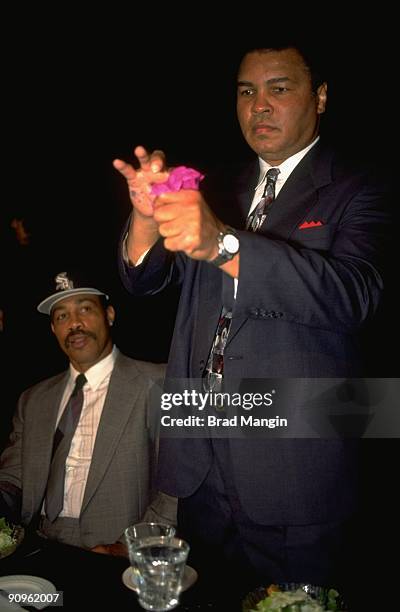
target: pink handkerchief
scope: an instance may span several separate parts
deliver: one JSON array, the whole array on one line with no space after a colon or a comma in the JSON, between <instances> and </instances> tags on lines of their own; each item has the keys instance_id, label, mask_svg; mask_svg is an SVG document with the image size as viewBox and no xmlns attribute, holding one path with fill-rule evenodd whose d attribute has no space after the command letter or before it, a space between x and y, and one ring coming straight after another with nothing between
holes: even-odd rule
<instances>
[{"instance_id":1,"label":"pink handkerchief","mask_svg":"<svg viewBox=\"0 0 400 612\"><path fill-rule=\"evenodd\" d=\"M166 182L152 184L151 193L156 196L166 192L179 191L183 189L189 189L198 190L200 181L205 177L201 173L194 169L184 166L179 166L172 170Z\"/></svg>"}]
</instances>

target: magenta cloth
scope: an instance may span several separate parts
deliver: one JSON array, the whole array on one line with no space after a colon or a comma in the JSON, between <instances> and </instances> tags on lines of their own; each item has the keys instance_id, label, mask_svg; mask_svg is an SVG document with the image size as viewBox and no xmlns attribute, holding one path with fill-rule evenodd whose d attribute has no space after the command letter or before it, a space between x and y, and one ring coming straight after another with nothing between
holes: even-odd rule
<instances>
[{"instance_id":1,"label":"magenta cloth","mask_svg":"<svg viewBox=\"0 0 400 612\"><path fill-rule=\"evenodd\" d=\"M198 190L200 181L205 177L201 173L194 169L184 166L179 166L172 170L166 182L159 183L155 183L152 185L151 192L154 195L159 195L162 193L174 191L179 191L183 189L189 189Z\"/></svg>"}]
</instances>

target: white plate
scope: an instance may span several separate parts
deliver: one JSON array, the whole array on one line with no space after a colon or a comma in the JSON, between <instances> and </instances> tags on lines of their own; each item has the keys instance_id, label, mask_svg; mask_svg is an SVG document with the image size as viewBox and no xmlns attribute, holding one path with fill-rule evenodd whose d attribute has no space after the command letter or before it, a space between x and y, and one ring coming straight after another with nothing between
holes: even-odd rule
<instances>
[{"instance_id":1,"label":"white plate","mask_svg":"<svg viewBox=\"0 0 400 612\"><path fill-rule=\"evenodd\" d=\"M56 587L52 583L45 579L40 577L27 575L12 575L8 576L0 577L0 589L3 589L8 592L23 594L25 593L30 594L53 594L57 592ZM40 610L51 604L48 602L42 602L25 602L25 604L34 607L39 610ZM24 606L24 602L22 601L18 604L22 607Z\"/></svg>"},{"instance_id":2,"label":"white plate","mask_svg":"<svg viewBox=\"0 0 400 612\"><path fill-rule=\"evenodd\" d=\"M20 611L25 609L23 607L22 609L19 605L9 602L8 599L7 595L4 594L0 592L0 612L22 612Z\"/></svg>"},{"instance_id":3,"label":"white plate","mask_svg":"<svg viewBox=\"0 0 400 612\"><path fill-rule=\"evenodd\" d=\"M184 570L184 574L182 584L180 590L181 592L186 590L196 582L198 575L195 569L190 566L186 565ZM122 573L122 580L125 586L134 591L137 592L137 577L133 568L134 567L129 567Z\"/></svg>"}]
</instances>

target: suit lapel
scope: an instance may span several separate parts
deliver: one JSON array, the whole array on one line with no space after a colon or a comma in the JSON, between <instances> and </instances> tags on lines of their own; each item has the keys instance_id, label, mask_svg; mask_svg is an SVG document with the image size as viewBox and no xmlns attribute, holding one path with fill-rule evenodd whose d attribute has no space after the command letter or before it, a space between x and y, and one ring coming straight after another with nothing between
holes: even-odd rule
<instances>
[{"instance_id":1,"label":"suit lapel","mask_svg":"<svg viewBox=\"0 0 400 612\"><path fill-rule=\"evenodd\" d=\"M318 201L318 189L331 181L331 156L328 151L322 148L317 144L301 161L286 181L273 204L264 226L261 228L261 233L272 238L277 238L286 241L305 217L312 216L312 210Z\"/></svg>"},{"instance_id":2,"label":"suit lapel","mask_svg":"<svg viewBox=\"0 0 400 612\"><path fill-rule=\"evenodd\" d=\"M238 181L237 192L237 204L240 211L240 225L237 229L244 229L245 227L247 218L254 195L254 192L258 182L259 174L259 167L258 162L249 167L246 173L241 176Z\"/></svg>"},{"instance_id":3,"label":"suit lapel","mask_svg":"<svg viewBox=\"0 0 400 612\"><path fill-rule=\"evenodd\" d=\"M331 182L331 170L332 154L331 150L317 143L299 163L287 180L275 200L265 223L261 228L260 233L272 239L277 239L287 241L292 233L298 226L304 218L308 217L312 218L312 210L318 202L318 189ZM247 214L252 191L255 187L256 173L253 166L247 176L252 180L251 189L246 192L242 189L239 193L239 204L243 214L247 205L246 214ZM247 320L247 316L234 316L232 322L227 344L231 342Z\"/></svg>"},{"instance_id":4,"label":"suit lapel","mask_svg":"<svg viewBox=\"0 0 400 612\"><path fill-rule=\"evenodd\" d=\"M132 361L119 354L116 361L111 377L98 429L82 505L81 513L83 513L86 507L99 485L118 446L119 441L125 429L128 420L139 396L143 389L143 383L139 373Z\"/></svg>"},{"instance_id":5,"label":"suit lapel","mask_svg":"<svg viewBox=\"0 0 400 612\"><path fill-rule=\"evenodd\" d=\"M276 237L281 240L287 240L292 232L297 226L299 221L306 216L309 210L312 209L317 201L317 194L309 174L305 168L301 168L299 172L294 176L288 179L274 202L261 233L272 238Z\"/></svg>"},{"instance_id":6,"label":"suit lapel","mask_svg":"<svg viewBox=\"0 0 400 612\"><path fill-rule=\"evenodd\" d=\"M331 170L333 151L319 142L304 156L288 178L275 200L265 223L259 232L269 237L287 240L303 216L307 216L318 200L318 190L332 181ZM233 225L239 229L244 227L257 182L259 170L258 163L252 163L238 178L235 185L236 193L236 204L239 208L242 225Z\"/></svg>"},{"instance_id":7,"label":"suit lapel","mask_svg":"<svg viewBox=\"0 0 400 612\"><path fill-rule=\"evenodd\" d=\"M69 370L59 376L54 382L53 386L48 391L44 392L37 411L30 411L25 425L29 431L29 436L26 437L26 442L24 451L29 460L24 462L23 493L24 497L23 512L28 512L31 518L42 502L47 484L52 450L53 440L59 408L63 393L69 377Z\"/></svg>"},{"instance_id":8,"label":"suit lapel","mask_svg":"<svg viewBox=\"0 0 400 612\"><path fill-rule=\"evenodd\" d=\"M205 263L201 267L200 282L206 299L202 301L201 308L195 323L199 332L193 335L201 340L196 345L193 360L195 370L201 359L206 362L214 337L223 304L223 281L227 285L224 289L233 296L233 279L227 277L224 279L223 273L215 267ZM258 181L259 171L258 160L244 168L243 167L234 174L230 173L227 179L229 186L221 199L223 203L219 209L216 205L213 210L224 223L238 229L244 228L253 193ZM233 318L228 343L232 333L232 328L238 326L238 320Z\"/></svg>"},{"instance_id":9,"label":"suit lapel","mask_svg":"<svg viewBox=\"0 0 400 612\"><path fill-rule=\"evenodd\" d=\"M209 264L204 264L200 266L199 282L204 289L205 298L202 302L196 317L195 322L196 329L194 331L193 337L199 338L199 341L194 344L194 352L191 358L195 371L197 370L201 361L206 362L213 340L222 307L222 282L221 271Z\"/></svg>"}]
</instances>

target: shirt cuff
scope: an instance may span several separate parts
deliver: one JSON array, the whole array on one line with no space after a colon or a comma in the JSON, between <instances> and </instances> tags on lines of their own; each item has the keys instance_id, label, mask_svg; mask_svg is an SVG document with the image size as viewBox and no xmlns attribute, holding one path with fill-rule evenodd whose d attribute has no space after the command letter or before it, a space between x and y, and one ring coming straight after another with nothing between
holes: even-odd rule
<instances>
[{"instance_id":1,"label":"shirt cuff","mask_svg":"<svg viewBox=\"0 0 400 612\"><path fill-rule=\"evenodd\" d=\"M122 241L122 257L125 264L129 267L136 267L140 265L143 261L150 249L147 249L138 259L135 265L129 258L128 254L127 245L128 231Z\"/></svg>"}]
</instances>

